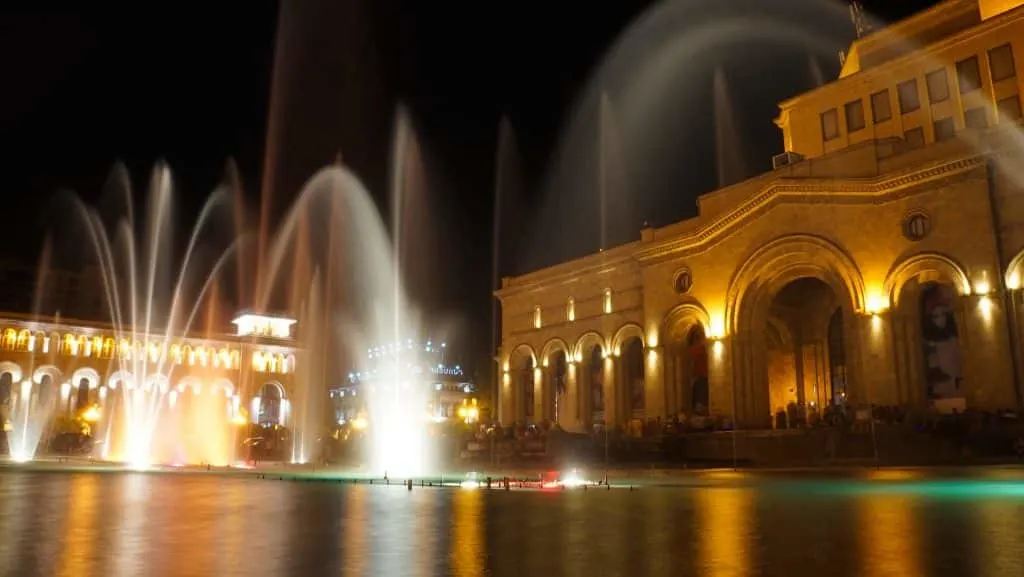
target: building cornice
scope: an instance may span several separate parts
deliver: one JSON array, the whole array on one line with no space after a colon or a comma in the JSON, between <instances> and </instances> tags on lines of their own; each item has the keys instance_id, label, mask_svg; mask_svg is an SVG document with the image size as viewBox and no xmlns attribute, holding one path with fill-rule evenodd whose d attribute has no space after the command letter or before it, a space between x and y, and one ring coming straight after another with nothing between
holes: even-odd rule
<instances>
[{"instance_id":1,"label":"building cornice","mask_svg":"<svg viewBox=\"0 0 1024 577\"><path fill-rule=\"evenodd\" d=\"M837 204L883 204L904 195L911 189L927 183L947 179L970 171L986 164L988 158L983 154L972 155L934 164L922 169L913 169L894 176L849 179L829 178L799 178L779 177L768 181L757 193L747 198L731 211L695 231L652 242L634 243L613 249L614 254L602 259L609 251L588 255L514 278L512 283L495 292L497 298L504 299L559 284L568 284L595 273L611 271L624 264L650 264L685 253L702 252L762 212L779 203L810 197L826 198Z\"/></svg>"}]
</instances>

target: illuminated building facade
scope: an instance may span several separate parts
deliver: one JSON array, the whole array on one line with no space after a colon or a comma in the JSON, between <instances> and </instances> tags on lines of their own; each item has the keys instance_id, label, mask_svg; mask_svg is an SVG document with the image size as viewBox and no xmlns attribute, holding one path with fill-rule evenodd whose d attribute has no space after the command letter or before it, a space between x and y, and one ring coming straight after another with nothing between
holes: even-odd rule
<instances>
[{"instance_id":1,"label":"illuminated building facade","mask_svg":"<svg viewBox=\"0 0 1024 577\"><path fill-rule=\"evenodd\" d=\"M503 424L555 418L567 430L588 431L598 424L621 426L632 420L701 413L730 418L746 428L769 427L774 413L794 403L812 409L835 403L998 409L1021 405L1022 279L1024 269L1024 161L1021 126L1022 64L1024 60L1024 0L952 0L858 40L848 49L839 79L780 104L779 125L786 151L775 158L773 171L699 197L699 216L660 228L645 228L637 241L514 278L505 278L497 294L502 306L500 417Z\"/></svg>"},{"instance_id":2,"label":"illuminated building facade","mask_svg":"<svg viewBox=\"0 0 1024 577\"><path fill-rule=\"evenodd\" d=\"M383 381L407 382L411 385L429 390L428 406L424 407L425 415L436 422L443 422L450 419L475 420L479 415L475 397L476 387L467 377L461 365L447 363L447 343L436 344L432 341L418 342L409 339L403 343L394 343L369 349L367 353L365 369L348 374L347 384L331 389L330 393L339 425L366 414L365 389Z\"/></svg>"},{"instance_id":3,"label":"illuminated building facade","mask_svg":"<svg viewBox=\"0 0 1024 577\"><path fill-rule=\"evenodd\" d=\"M235 319L236 332L232 334L174 335L117 333L111 325L5 313L0 319L0 404L5 423L12 394L32 386L60 397L62 410L71 413L102 403L110 392L119 387L165 387L170 395L225 394L233 398L237 416L248 415L252 422L266 426L289 425L289 401L295 373L297 348L291 330L296 321L284 317L244 314Z\"/></svg>"}]
</instances>

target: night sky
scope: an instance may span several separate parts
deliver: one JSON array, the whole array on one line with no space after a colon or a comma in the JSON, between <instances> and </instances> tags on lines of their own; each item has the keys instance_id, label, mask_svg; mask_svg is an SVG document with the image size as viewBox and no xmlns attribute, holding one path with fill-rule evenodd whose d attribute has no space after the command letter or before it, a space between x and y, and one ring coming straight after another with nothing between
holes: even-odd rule
<instances>
[{"instance_id":1,"label":"night sky","mask_svg":"<svg viewBox=\"0 0 1024 577\"><path fill-rule=\"evenodd\" d=\"M482 365L490 346L495 147L500 116L506 115L518 139L520 185L510 187L503 202L502 272L510 274L595 250L602 243L593 212L582 211L572 220L565 220L564 206L594 197L592 185L563 186L548 170L575 102L587 98L588 80L613 41L653 3L637 0L596 3L477 2L463 6L407 0L378 0L329 40L309 49L330 51L334 65L347 67L344 83L325 81L342 100L316 99L316 82L304 85L309 107L337 107L333 116L352 128L338 138L346 163L362 177L382 208L386 208L387 158L394 107L399 100L409 108L427 168L432 235L425 257L434 273L410 291L435 323L455 324L464 362ZM115 160L125 160L136 182L143 182L156 159L167 159L175 173L183 224L190 223L201 201L219 183L227 157L236 159L253 204L258 200L263 170L278 2L246 1L246 9L192 8L188 3L134 4L109 10L92 3L61 11L5 6L0 14L0 134L7 238L0 259L34 263L46 225L55 222L49 200L58 189L73 189L93 201ZM711 82L716 66L725 71L738 139L732 144L747 176L769 169L771 155L781 151L781 139L772 123L778 101L812 86L812 58L828 80L838 72L837 54L854 34L839 0L759 0L760 9L828 40L810 49L793 40L787 47L755 39L705 53L686 54L679 64L694 72L659 101L658 138L622 137L632 168L625 171L617 205L603 245L637 238L643 220L659 226L694 214L696 195L716 187ZM751 8L750 0L677 0L676 4L698 8L702 18L688 17L677 33L686 34ZM864 2L881 19L899 18L935 2L918 0L888 1ZM324 134L288 134L287 140L330 141ZM275 191L285 205L295 191ZM624 119L639 116L631 109L615 111Z\"/></svg>"}]
</instances>

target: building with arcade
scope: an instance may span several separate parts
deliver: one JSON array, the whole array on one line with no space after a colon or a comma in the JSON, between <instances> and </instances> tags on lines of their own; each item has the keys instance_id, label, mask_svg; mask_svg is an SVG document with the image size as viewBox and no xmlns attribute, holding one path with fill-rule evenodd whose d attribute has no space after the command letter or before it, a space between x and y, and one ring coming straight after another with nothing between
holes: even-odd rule
<instances>
[{"instance_id":1,"label":"building with arcade","mask_svg":"<svg viewBox=\"0 0 1024 577\"><path fill-rule=\"evenodd\" d=\"M856 40L846 53L839 79L781 103L778 120L785 152L775 157L773 171L699 197L697 217L659 228L645 228L637 241L516 277L504 278L497 293L502 309L499 411L502 424L554 419L566 430L589 431L598 425L623 426L632 421L701 413L722 416L746 428L770 427L774 413L794 404L812 409L836 403L990 410L1021 406L1024 239L1024 136L1021 124L1021 66L1024 61L1024 0L952 0Z\"/></svg>"}]
</instances>

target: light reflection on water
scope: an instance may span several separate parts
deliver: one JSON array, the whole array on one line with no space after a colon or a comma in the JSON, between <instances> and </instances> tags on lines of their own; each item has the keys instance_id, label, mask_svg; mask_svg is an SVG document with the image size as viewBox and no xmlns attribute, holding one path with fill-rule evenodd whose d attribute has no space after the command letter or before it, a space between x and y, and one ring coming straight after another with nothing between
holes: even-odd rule
<instances>
[{"instance_id":1,"label":"light reflection on water","mask_svg":"<svg viewBox=\"0 0 1024 577\"><path fill-rule=\"evenodd\" d=\"M556 492L452 490L278 481L181 474L76 474L1 472L0 477L0 575L72 575L82 577L109 575L460 575L621 575L741 577L754 575L989 576L1013 574L1024 561L1022 495L1008 479L999 479L988 492L984 483L914 480L900 484L865 484L850 480L806 483L744 481L693 488Z\"/></svg>"}]
</instances>

